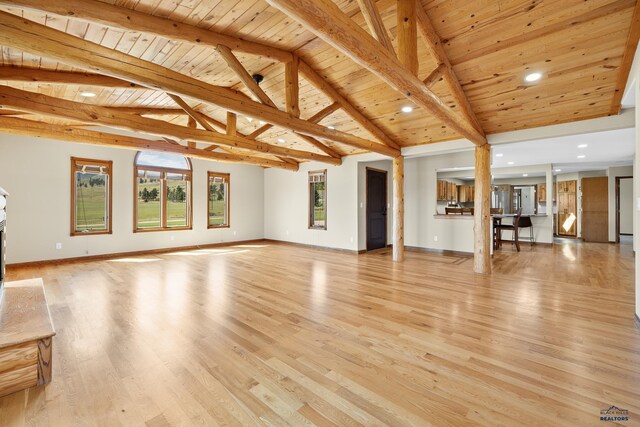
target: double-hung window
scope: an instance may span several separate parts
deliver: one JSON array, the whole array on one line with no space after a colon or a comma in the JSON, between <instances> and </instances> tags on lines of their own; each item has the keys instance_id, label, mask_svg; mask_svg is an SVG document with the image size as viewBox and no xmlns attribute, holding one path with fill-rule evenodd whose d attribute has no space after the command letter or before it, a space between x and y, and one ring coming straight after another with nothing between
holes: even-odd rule
<instances>
[{"instance_id":1,"label":"double-hung window","mask_svg":"<svg viewBox=\"0 0 640 427\"><path fill-rule=\"evenodd\" d=\"M230 226L229 192L230 190L230 175L224 173L208 172L208 228L221 228Z\"/></svg>"},{"instance_id":2,"label":"double-hung window","mask_svg":"<svg viewBox=\"0 0 640 427\"><path fill-rule=\"evenodd\" d=\"M326 169L321 171L317 171L309 172L309 228L327 230L327 202L326 179L327 173Z\"/></svg>"},{"instance_id":3,"label":"double-hung window","mask_svg":"<svg viewBox=\"0 0 640 427\"><path fill-rule=\"evenodd\" d=\"M94 234L111 234L112 168L112 161L107 161L77 158L73 157L71 161L71 236Z\"/></svg>"}]
</instances>

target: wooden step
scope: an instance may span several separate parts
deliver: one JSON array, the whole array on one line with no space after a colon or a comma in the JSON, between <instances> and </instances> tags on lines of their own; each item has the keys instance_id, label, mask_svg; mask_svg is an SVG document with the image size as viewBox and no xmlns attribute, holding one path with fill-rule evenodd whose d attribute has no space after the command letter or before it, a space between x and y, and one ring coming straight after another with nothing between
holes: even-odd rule
<instances>
[{"instance_id":1,"label":"wooden step","mask_svg":"<svg viewBox=\"0 0 640 427\"><path fill-rule=\"evenodd\" d=\"M39 278L5 283L4 293L0 302L0 397L26 388L51 382L52 340L55 332L47 303L42 279Z\"/></svg>"}]
</instances>

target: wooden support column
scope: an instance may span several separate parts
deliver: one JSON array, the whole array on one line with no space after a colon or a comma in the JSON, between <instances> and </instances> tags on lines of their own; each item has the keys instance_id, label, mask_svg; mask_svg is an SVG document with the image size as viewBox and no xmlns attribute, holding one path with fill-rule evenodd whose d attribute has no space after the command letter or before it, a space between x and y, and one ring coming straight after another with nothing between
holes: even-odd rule
<instances>
[{"instance_id":1,"label":"wooden support column","mask_svg":"<svg viewBox=\"0 0 640 427\"><path fill-rule=\"evenodd\" d=\"M402 262L404 258L404 159L401 155L393 159L393 240L392 259L396 262Z\"/></svg>"},{"instance_id":2,"label":"wooden support column","mask_svg":"<svg viewBox=\"0 0 640 427\"><path fill-rule=\"evenodd\" d=\"M407 0L397 0L397 30L398 52L398 58L403 65L416 77L418 73L417 40L416 1Z\"/></svg>"},{"instance_id":3,"label":"wooden support column","mask_svg":"<svg viewBox=\"0 0 640 427\"><path fill-rule=\"evenodd\" d=\"M492 242L490 208L490 179L491 175L490 166L490 144L475 147L475 190L474 213L474 271L477 273L487 274L491 273L491 255L490 251Z\"/></svg>"},{"instance_id":4,"label":"wooden support column","mask_svg":"<svg viewBox=\"0 0 640 427\"><path fill-rule=\"evenodd\" d=\"M293 59L285 64L285 84L286 106L286 111L290 113L295 117L300 117L299 100L299 79L298 75L299 63L299 58L294 55Z\"/></svg>"}]
</instances>

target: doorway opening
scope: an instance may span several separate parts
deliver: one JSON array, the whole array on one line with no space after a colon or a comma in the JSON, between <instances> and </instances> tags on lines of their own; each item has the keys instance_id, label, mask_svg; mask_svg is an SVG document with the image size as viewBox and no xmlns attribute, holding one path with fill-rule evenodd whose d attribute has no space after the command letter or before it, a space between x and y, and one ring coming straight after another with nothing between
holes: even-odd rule
<instances>
[{"instance_id":1,"label":"doorway opening","mask_svg":"<svg viewBox=\"0 0 640 427\"><path fill-rule=\"evenodd\" d=\"M387 246L387 171L370 168L366 168L366 247L367 251L384 248Z\"/></svg>"}]
</instances>

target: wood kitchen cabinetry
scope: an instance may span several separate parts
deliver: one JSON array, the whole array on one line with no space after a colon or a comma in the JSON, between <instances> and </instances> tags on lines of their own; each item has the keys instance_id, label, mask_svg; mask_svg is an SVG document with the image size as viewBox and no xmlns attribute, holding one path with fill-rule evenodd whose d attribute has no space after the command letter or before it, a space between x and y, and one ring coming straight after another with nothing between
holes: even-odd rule
<instances>
[{"instance_id":1,"label":"wood kitchen cabinetry","mask_svg":"<svg viewBox=\"0 0 640 427\"><path fill-rule=\"evenodd\" d=\"M457 187L458 187L455 183L444 180L437 180L437 201L449 201L458 202L458 191Z\"/></svg>"},{"instance_id":2,"label":"wood kitchen cabinetry","mask_svg":"<svg viewBox=\"0 0 640 427\"><path fill-rule=\"evenodd\" d=\"M546 203L547 197L546 184L538 184L537 187L537 193L538 203ZM556 200L556 184L554 183L553 191L552 196L552 201L555 202Z\"/></svg>"},{"instance_id":3,"label":"wood kitchen cabinetry","mask_svg":"<svg viewBox=\"0 0 640 427\"><path fill-rule=\"evenodd\" d=\"M459 185L458 188L458 201L461 203L469 202L473 202L474 198L475 186L471 185Z\"/></svg>"}]
</instances>

